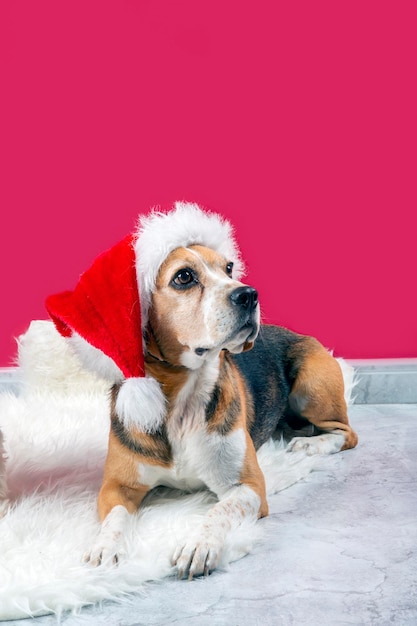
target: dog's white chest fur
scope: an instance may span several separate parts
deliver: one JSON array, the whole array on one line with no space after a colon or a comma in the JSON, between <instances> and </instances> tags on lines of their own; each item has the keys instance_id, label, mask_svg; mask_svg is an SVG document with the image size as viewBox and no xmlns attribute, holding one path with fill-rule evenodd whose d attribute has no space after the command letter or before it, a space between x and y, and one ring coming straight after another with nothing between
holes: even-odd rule
<instances>
[{"instance_id":1,"label":"dog's white chest fur","mask_svg":"<svg viewBox=\"0 0 417 626\"><path fill-rule=\"evenodd\" d=\"M151 487L162 485L189 490L207 487L219 496L239 481L246 449L246 439L243 429L237 429L225 436L208 430L205 408L218 376L218 361L206 363L199 370L193 371L177 398L167 425L168 436L173 456L173 466L167 469L161 466L139 463L140 481Z\"/></svg>"},{"instance_id":2,"label":"dog's white chest fur","mask_svg":"<svg viewBox=\"0 0 417 626\"><path fill-rule=\"evenodd\" d=\"M203 429L186 436L172 446L174 462L172 467L168 468L157 465L138 463L138 469L141 482L151 488L159 485L163 485L186 490L194 490L207 487L218 495L225 493L233 485L239 483L246 447L245 435L243 429L238 429L226 436L215 433L208 433Z\"/></svg>"}]
</instances>

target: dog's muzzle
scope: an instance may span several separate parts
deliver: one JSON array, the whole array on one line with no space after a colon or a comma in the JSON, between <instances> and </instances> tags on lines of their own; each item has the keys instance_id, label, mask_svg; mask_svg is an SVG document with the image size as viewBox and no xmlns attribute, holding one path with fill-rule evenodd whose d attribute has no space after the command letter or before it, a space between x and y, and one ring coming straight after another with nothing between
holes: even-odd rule
<instances>
[{"instance_id":1,"label":"dog's muzzle","mask_svg":"<svg viewBox=\"0 0 417 626\"><path fill-rule=\"evenodd\" d=\"M258 292L253 288L249 286L241 286L232 291L229 297L232 305L237 315L236 323L236 332L240 332L246 329L248 330L248 334L247 338L251 339L257 335L258 329Z\"/></svg>"}]
</instances>

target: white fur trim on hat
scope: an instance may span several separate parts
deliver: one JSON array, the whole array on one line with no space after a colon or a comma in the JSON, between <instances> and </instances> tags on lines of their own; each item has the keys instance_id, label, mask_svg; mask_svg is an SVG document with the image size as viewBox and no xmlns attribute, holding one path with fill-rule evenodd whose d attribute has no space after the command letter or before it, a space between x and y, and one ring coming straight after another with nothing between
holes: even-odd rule
<instances>
[{"instance_id":1,"label":"white fur trim on hat","mask_svg":"<svg viewBox=\"0 0 417 626\"><path fill-rule=\"evenodd\" d=\"M122 384L119 390L116 401L116 413L126 428L136 428L145 433L154 433L162 426L165 416L165 398L158 382L153 377L139 377L137 378L128 378Z\"/></svg>"},{"instance_id":2,"label":"white fur trim on hat","mask_svg":"<svg viewBox=\"0 0 417 626\"><path fill-rule=\"evenodd\" d=\"M218 214L203 210L196 203L176 202L173 210L166 213L155 210L146 216L140 216L136 234L137 238L135 244L136 264L142 315L142 325L144 330L148 320L148 314L151 298L159 268L168 255L176 248L197 244L209 247L221 254L229 261L234 262L233 277L238 280L245 270L238 247L233 235L233 229L230 223Z\"/></svg>"}]
</instances>

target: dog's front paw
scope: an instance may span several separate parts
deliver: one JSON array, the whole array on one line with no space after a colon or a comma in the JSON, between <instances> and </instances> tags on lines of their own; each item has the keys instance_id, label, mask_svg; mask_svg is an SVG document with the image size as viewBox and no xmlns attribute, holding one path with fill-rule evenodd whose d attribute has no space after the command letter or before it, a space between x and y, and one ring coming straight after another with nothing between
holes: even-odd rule
<instances>
[{"instance_id":1,"label":"dog's front paw","mask_svg":"<svg viewBox=\"0 0 417 626\"><path fill-rule=\"evenodd\" d=\"M202 535L194 540L190 540L184 545L179 547L175 552L172 559L172 563L177 569L179 578L181 579L188 575L188 580L192 580L194 577L202 575L207 576L216 568L219 562L223 546L221 541L212 536L207 536Z\"/></svg>"},{"instance_id":2,"label":"dog's front paw","mask_svg":"<svg viewBox=\"0 0 417 626\"><path fill-rule=\"evenodd\" d=\"M100 544L95 544L91 550L83 554L82 561L84 564L88 564L93 567L97 567L101 565L107 566L116 565L119 563L119 557L117 551L114 546L104 546Z\"/></svg>"},{"instance_id":3,"label":"dog's front paw","mask_svg":"<svg viewBox=\"0 0 417 626\"><path fill-rule=\"evenodd\" d=\"M124 532L124 528L129 515L125 507L120 505L114 507L106 517L101 527L100 532L95 541L91 550L83 555L82 561L89 564L94 567L102 565L117 565L120 558L120 550Z\"/></svg>"}]
</instances>

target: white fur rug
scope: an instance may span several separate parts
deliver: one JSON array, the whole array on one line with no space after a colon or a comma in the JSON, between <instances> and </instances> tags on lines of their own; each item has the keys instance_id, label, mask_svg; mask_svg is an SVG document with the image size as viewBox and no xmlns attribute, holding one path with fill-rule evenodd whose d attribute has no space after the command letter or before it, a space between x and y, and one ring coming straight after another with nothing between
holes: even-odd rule
<instances>
[{"instance_id":1,"label":"white fur rug","mask_svg":"<svg viewBox=\"0 0 417 626\"><path fill-rule=\"evenodd\" d=\"M7 471L12 507L0 521L0 621L78 609L83 606L110 599L121 601L129 594L138 593L146 582L175 574L169 560L176 547L199 521L213 502L213 496L207 492L188 494L165 489L153 494L138 514L131 519L131 526L125 542L124 557L116 568L94 568L81 564L82 555L92 543L99 529L96 513L96 502L106 451L109 422L106 384L82 370L50 322L36 320L19 340L19 364L24 386L22 394L18 397L10 393L0 394L0 427L4 434L7 457ZM301 453L287 454L278 443L269 442L257 454L265 475L269 494L285 488L307 475L313 467L314 459ZM223 566L247 554L261 532L260 525L247 524L229 537L223 557ZM346 375L351 378L352 373L347 366Z\"/></svg>"}]
</instances>

